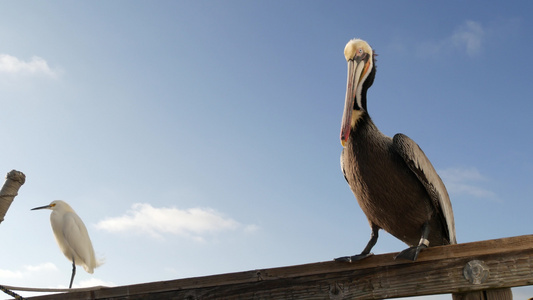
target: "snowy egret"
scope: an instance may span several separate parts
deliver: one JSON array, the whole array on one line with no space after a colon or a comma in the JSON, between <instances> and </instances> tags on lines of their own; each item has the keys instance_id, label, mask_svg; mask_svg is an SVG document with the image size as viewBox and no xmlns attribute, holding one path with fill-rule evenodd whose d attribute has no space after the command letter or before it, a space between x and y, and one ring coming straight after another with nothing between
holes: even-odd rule
<instances>
[{"instance_id":1,"label":"snowy egret","mask_svg":"<svg viewBox=\"0 0 533 300\"><path fill-rule=\"evenodd\" d=\"M50 221L54 234L57 243L63 253L72 263L72 273L69 288L71 288L76 271L76 265L83 266L88 273L92 274L94 269L100 265L96 260L92 244L87 231L86 227L79 216L75 212L70 205L63 201L59 200L55 200L48 205L34 208L30 210L47 209L51 209Z\"/></svg>"}]
</instances>

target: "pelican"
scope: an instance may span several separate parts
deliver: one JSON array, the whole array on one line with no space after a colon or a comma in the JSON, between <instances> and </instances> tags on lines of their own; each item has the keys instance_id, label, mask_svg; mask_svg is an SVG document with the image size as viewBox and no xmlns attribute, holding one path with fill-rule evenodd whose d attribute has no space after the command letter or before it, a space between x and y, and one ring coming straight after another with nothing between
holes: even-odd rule
<instances>
[{"instance_id":1,"label":"pelican","mask_svg":"<svg viewBox=\"0 0 533 300\"><path fill-rule=\"evenodd\" d=\"M344 52L348 67L346 95L340 137L343 148L341 155L341 166L344 176L369 222L371 229L371 238L362 252L356 255L337 258L336 260L352 262L372 255L371 250L377 241L379 229L383 229L410 246L395 257L415 261L421 250L429 246L452 244L456 244L455 227L451 203L445 186L425 154L415 142L404 134L398 133L392 138L383 134L372 121L367 109L367 91L372 84L376 75L375 53L368 43L360 39L352 39L347 43Z\"/></svg>"}]
</instances>

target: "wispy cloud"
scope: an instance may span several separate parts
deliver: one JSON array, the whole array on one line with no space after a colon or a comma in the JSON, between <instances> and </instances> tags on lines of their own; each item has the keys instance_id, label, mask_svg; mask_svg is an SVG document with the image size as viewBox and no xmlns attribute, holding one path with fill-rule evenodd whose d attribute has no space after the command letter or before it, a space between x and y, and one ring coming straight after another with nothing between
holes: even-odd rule
<instances>
[{"instance_id":1,"label":"wispy cloud","mask_svg":"<svg viewBox=\"0 0 533 300\"><path fill-rule=\"evenodd\" d=\"M3 279L8 279L21 278L26 277L32 274L41 272L46 271L53 271L58 270L56 266L52 263L48 262L49 263L44 263L33 266L31 265L24 266L22 270L14 270L16 271L0 269L0 278Z\"/></svg>"},{"instance_id":2,"label":"wispy cloud","mask_svg":"<svg viewBox=\"0 0 533 300\"><path fill-rule=\"evenodd\" d=\"M112 282L106 281L92 277L91 279L80 281L79 284L74 284L73 287L76 288L84 288L89 287L102 286L111 287L116 286L116 284Z\"/></svg>"},{"instance_id":3,"label":"wispy cloud","mask_svg":"<svg viewBox=\"0 0 533 300\"><path fill-rule=\"evenodd\" d=\"M34 266L30 265L25 266L24 269L30 272L50 271L54 271L58 269L57 268L54 263L49 262L40 264Z\"/></svg>"},{"instance_id":4,"label":"wispy cloud","mask_svg":"<svg viewBox=\"0 0 533 300\"><path fill-rule=\"evenodd\" d=\"M471 56L476 54L480 51L482 43L484 39L485 35L485 31L480 23L473 21L466 21L466 23L458 27L450 38L452 45L457 49L462 50L466 50L466 53Z\"/></svg>"},{"instance_id":5,"label":"wispy cloud","mask_svg":"<svg viewBox=\"0 0 533 300\"><path fill-rule=\"evenodd\" d=\"M13 74L20 74L43 75L54 78L58 76L58 71L51 68L50 67L45 59L37 56L34 56L28 61L21 60L17 57L6 54L0 54L0 73Z\"/></svg>"},{"instance_id":6,"label":"wispy cloud","mask_svg":"<svg viewBox=\"0 0 533 300\"><path fill-rule=\"evenodd\" d=\"M125 214L121 216L106 219L97 223L96 228L112 232L141 232L146 233L155 238L162 238L164 234L169 234L192 238L201 242L204 235L218 232L242 229L245 231L253 231L257 229L254 225L245 226L234 220L212 209L206 208L201 208L181 209L170 207L156 208L146 203L132 204L132 208Z\"/></svg>"},{"instance_id":7,"label":"wispy cloud","mask_svg":"<svg viewBox=\"0 0 533 300\"><path fill-rule=\"evenodd\" d=\"M487 188L483 187L483 183L489 181L486 177L485 177L475 168L448 168L450 169L440 170L439 173L446 186L449 194L464 195L477 198L493 200L497 200L498 198L496 193Z\"/></svg>"},{"instance_id":8,"label":"wispy cloud","mask_svg":"<svg viewBox=\"0 0 533 300\"><path fill-rule=\"evenodd\" d=\"M471 20L467 20L453 28L450 32L434 39L421 41L413 43L415 52L422 57L440 57L452 54L465 54L471 57L474 57L483 53L484 49L491 47L497 47L512 35L522 34L523 20L519 18L495 18L488 22L483 23ZM405 50L411 47L406 42L407 38L397 38L391 42L391 48L397 51L407 52ZM496 40L499 42L493 43L487 42Z\"/></svg>"},{"instance_id":9,"label":"wispy cloud","mask_svg":"<svg viewBox=\"0 0 533 300\"><path fill-rule=\"evenodd\" d=\"M427 41L420 43L417 50L418 54L424 57L430 57L439 56L446 53L459 51L465 53L470 56L473 56L477 54L481 51L483 43L486 37L486 31L479 22L469 20L456 28L451 35L442 38L437 40Z\"/></svg>"},{"instance_id":10,"label":"wispy cloud","mask_svg":"<svg viewBox=\"0 0 533 300\"><path fill-rule=\"evenodd\" d=\"M23 276L23 272L19 270L15 271L9 270L0 269L0 278L7 279L18 278L22 278Z\"/></svg>"}]
</instances>

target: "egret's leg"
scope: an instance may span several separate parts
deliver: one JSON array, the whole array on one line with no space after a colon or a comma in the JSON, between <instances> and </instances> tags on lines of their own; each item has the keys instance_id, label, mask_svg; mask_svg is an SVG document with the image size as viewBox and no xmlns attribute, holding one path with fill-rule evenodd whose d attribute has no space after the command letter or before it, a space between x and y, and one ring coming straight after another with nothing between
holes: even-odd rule
<instances>
[{"instance_id":1,"label":"egret's leg","mask_svg":"<svg viewBox=\"0 0 533 300\"><path fill-rule=\"evenodd\" d=\"M72 273L70 281L69 290L72 286L74 277L75 277L76 270L74 258L72 260Z\"/></svg>"},{"instance_id":2,"label":"egret's leg","mask_svg":"<svg viewBox=\"0 0 533 300\"><path fill-rule=\"evenodd\" d=\"M374 254L370 252L373 247L376 243L378 239L379 231L380 228L376 225L372 223L372 230L371 237L369 241L364 249L360 254L351 256L340 257L335 259L335 261L350 262L356 261L370 256Z\"/></svg>"}]
</instances>

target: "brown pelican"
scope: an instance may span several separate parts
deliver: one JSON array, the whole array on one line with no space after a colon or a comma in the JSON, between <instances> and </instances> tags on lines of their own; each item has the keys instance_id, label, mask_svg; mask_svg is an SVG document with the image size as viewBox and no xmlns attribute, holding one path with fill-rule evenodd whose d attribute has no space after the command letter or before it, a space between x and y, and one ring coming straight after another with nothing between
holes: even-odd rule
<instances>
[{"instance_id":1,"label":"brown pelican","mask_svg":"<svg viewBox=\"0 0 533 300\"><path fill-rule=\"evenodd\" d=\"M344 52L348 67L347 89L340 137L343 148L341 155L341 167L346 180L350 186L361 208L366 215L372 231L370 240L362 252L357 255L337 258L338 261L352 261L361 259L371 255L370 251L377 241L379 229L383 229L410 246L395 257L416 260L421 249L435 245L456 244L454 220L451 204L445 186L425 154L415 142L405 135L397 134L392 138L383 134L372 121L367 111L367 91L374 81L376 71L374 50L364 41L359 39L352 39L346 46Z\"/></svg>"}]
</instances>

